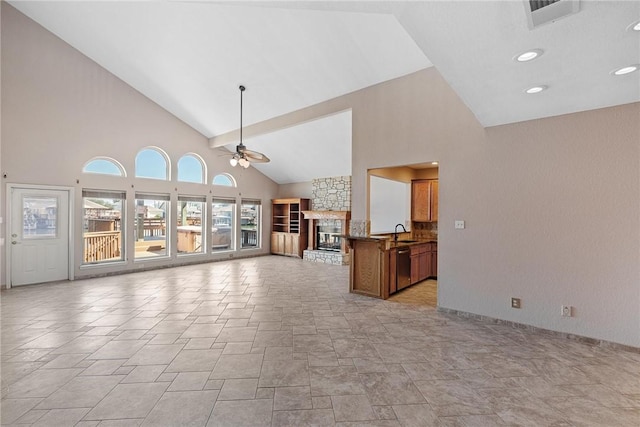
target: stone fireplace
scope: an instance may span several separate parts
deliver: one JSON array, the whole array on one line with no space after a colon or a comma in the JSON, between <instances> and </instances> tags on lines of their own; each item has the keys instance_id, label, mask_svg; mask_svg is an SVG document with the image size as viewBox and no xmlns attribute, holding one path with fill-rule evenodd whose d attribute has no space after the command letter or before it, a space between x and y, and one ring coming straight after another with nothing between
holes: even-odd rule
<instances>
[{"instance_id":1,"label":"stone fireplace","mask_svg":"<svg viewBox=\"0 0 640 427\"><path fill-rule=\"evenodd\" d=\"M346 240L342 236L349 234L351 191L351 177L346 176L312 180L312 210L302 212L305 220L309 221L308 247L303 253L303 259L310 261L341 265L349 265L350 255Z\"/></svg>"}]
</instances>

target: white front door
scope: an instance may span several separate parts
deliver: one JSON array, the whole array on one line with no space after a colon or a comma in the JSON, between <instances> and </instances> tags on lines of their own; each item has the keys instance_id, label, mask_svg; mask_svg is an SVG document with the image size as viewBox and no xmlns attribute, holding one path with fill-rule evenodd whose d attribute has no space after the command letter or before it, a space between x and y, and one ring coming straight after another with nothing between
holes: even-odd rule
<instances>
[{"instance_id":1,"label":"white front door","mask_svg":"<svg viewBox=\"0 0 640 427\"><path fill-rule=\"evenodd\" d=\"M64 190L51 190L31 188L12 188L10 233L11 286L15 286L69 279L69 192Z\"/></svg>"}]
</instances>

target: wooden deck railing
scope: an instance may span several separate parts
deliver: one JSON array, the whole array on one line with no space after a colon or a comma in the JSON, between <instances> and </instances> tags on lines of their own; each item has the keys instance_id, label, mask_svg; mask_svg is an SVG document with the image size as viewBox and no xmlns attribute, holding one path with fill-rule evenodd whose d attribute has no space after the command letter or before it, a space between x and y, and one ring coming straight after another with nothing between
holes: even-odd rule
<instances>
[{"instance_id":1,"label":"wooden deck railing","mask_svg":"<svg viewBox=\"0 0 640 427\"><path fill-rule=\"evenodd\" d=\"M108 231L104 232L92 232L84 233L84 255L83 262L88 263L102 261L112 259L119 259L121 255L121 246L120 242L121 236L121 231Z\"/></svg>"}]
</instances>

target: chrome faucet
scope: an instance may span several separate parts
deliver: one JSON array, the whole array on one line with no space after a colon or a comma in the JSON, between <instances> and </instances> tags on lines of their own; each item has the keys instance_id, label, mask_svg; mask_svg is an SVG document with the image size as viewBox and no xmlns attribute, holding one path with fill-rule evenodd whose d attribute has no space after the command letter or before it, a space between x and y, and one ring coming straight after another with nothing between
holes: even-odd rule
<instances>
[{"instance_id":1,"label":"chrome faucet","mask_svg":"<svg viewBox=\"0 0 640 427\"><path fill-rule=\"evenodd\" d=\"M400 223L396 225L394 229L394 243L397 243L398 239L398 226L402 227L404 233L408 232L407 231L403 224Z\"/></svg>"}]
</instances>

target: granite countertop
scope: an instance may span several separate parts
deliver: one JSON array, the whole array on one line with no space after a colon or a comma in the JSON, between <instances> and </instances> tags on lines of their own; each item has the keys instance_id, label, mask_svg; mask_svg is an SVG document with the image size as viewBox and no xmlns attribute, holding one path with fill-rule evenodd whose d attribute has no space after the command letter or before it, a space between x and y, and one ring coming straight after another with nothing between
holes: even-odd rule
<instances>
[{"instance_id":1,"label":"granite countertop","mask_svg":"<svg viewBox=\"0 0 640 427\"><path fill-rule=\"evenodd\" d=\"M386 235L374 236L352 236L342 236L348 239L381 243L384 242L386 243L386 249L389 249L401 247L412 246L427 243L437 243L437 239L410 239L412 241L407 241L408 239L399 239L397 243L392 239L394 238Z\"/></svg>"}]
</instances>

